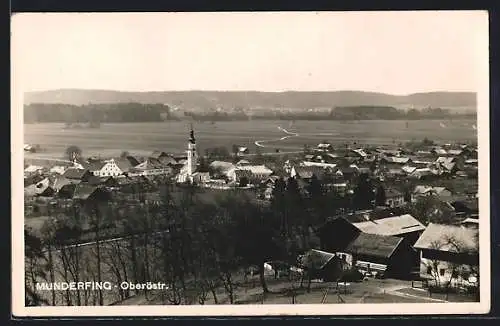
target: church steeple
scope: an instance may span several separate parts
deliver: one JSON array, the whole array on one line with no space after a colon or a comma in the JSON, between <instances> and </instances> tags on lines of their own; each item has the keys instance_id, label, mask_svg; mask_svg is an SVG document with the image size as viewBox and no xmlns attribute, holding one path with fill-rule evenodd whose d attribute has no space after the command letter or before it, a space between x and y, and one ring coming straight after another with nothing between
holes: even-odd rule
<instances>
[{"instance_id":1,"label":"church steeple","mask_svg":"<svg viewBox=\"0 0 500 326\"><path fill-rule=\"evenodd\" d=\"M194 132L192 124L191 123L190 136L189 141L191 144L195 144L196 142L195 135L194 137Z\"/></svg>"}]
</instances>

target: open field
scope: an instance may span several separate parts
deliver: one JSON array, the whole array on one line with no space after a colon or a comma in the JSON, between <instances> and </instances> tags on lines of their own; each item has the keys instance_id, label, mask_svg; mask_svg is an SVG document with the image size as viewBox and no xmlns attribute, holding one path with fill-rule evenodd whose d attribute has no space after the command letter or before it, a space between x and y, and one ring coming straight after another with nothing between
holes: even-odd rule
<instances>
[{"instance_id":1,"label":"open field","mask_svg":"<svg viewBox=\"0 0 500 326\"><path fill-rule=\"evenodd\" d=\"M477 121L455 120L451 121L433 120L425 120L407 121L389 121L379 120L357 121L299 121L293 123L286 121L255 121L241 121L209 123L194 123L194 127L200 151L213 146L227 146L229 150L233 144L249 147L250 151L254 153L259 143L261 152L271 152L278 148L282 151L301 150L305 144L314 145L324 140L337 144L351 142L377 144L390 144L422 139L426 137L436 141L448 142L461 141L476 141L477 135L473 127ZM26 155L26 159L31 156L42 157L63 157L64 149L71 145L79 146L86 156L96 155L109 156L119 155L124 150L136 155L146 155L155 150L162 150L170 152L181 152L185 150L189 127L187 122L171 122L154 123L129 123L103 124L100 129L63 129L63 124L24 124L24 143L40 144L44 152Z\"/></svg>"}]
</instances>

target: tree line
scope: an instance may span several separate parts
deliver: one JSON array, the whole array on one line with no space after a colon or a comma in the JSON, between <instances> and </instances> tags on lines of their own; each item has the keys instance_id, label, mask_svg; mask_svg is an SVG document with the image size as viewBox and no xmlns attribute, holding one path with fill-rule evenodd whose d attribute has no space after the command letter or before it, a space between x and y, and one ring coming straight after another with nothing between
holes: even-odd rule
<instances>
[{"instance_id":1,"label":"tree line","mask_svg":"<svg viewBox=\"0 0 500 326\"><path fill-rule=\"evenodd\" d=\"M308 110L289 112L274 109L258 111L251 113L236 109L231 111L212 111L196 112L186 111L181 115L175 115L169 106L164 104L119 103L103 104L92 104L82 105L33 103L24 106L24 123L41 123L55 122L71 124L88 123L90 127L97 127L100 123L111 122L156 122L170 120L188 119L198 121L235 121L258 120L355 120L407 120L461 118L476 118L475 113L452 114L449 110L438 108L428 108L421 110L412 109L404 110L386 106L357 106L335 107L329 110L314 112Z\"/></svg>"},{"instance_id":2,"label":"tree line","mask_svg":"<svg viewBox=\"0 0 500 326\"><path fill-rule=\"evenodd\" d=\"M80 106L67 104L56 104L34 103L24 106L24 119L25 123L46 122L54 122L71 124L74 123L87 123L95 125L99 123L112 122L152 122L168 120L172 120L171 111L169 105L159 104L123 103L103 104L89 104Z\"/></svg>"}]
</instances>

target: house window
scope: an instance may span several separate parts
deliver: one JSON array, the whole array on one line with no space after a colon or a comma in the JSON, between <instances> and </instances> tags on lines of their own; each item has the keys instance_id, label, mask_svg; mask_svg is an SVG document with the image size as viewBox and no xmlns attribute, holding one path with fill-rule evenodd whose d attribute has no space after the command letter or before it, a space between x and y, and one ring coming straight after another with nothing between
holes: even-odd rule
<instances>
[{"instance_id":1,"label":"house window","mask_svg":"<svg viewBox=\"0 0 500 326\"><path fill-rule=\"evenodd\" d=\"M440 276L444 276L445 274L445 269L441 268L439 272L440 274Z\"/></svg>"},{"instance_id":2,"label":"house window","mask_svg":"<svg viewBox=\"0 0 500 326\"><path fill-rule=\"evenodd\" d=\"M432 268L433 267L429 266L427 268L427 274L430 275L432 274Z\"/></svg>"}]
</instances>

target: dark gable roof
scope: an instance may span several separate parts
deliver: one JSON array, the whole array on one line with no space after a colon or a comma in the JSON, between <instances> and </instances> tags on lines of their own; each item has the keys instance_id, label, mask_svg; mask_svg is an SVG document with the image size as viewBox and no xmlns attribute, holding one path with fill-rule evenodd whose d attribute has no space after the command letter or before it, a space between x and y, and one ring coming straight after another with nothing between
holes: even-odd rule
<instances>
[{"instance_id":1,"label":"dark gable roof","mask_svg":"<svg viewBox=\"0 0 500 326\"><path fill-rule=\"evenodd\" d=\"M166 152L160 151L153 151L153 152L150 156L150 157L158 159L161 157L165 156L169 156L168 155Z\"/></svg>"},{"instance_id":2,"label":"dark gable roof","mask_svg":"<svg viewBox=\"0 0 500 326\"><path fill-rule=\"evenodd\" d=\"M139 164L140 163L138 159L133 156L129 156L131 155L127 156L126 158L129 162L131 166L135 166Z\"/></svg>"},{"instance_id":3,"label":"dark gable roof","mask_svg":"<svg viewBox=\"0 0 500 326\"><path fill-rule=\"evenodd\" d=\"M369 256L383 258L390 258L393 253L398 246L402 242L403 238L391 236L384 236L373 234L359 233L356 239L349 244L346 250L346 252L353 254Z\"/></svg>"},{"instance_id":4,"label":"dark gable roof","mask_svg":"<svg viewBox=\"0 0 500 326\"><path fill-rule=\"evenodd\" d=\"M69 168L64 172L63 176L69 179L82 179L85 174L89 172L89 170L85 169Z\"/></svg>"},{"instance_id":5,"label":"dark gable roof","mask_svg":"<svg viewBox=\"0 0 500 326\"><path fill-rule=\"evenodd\" d=\"M98 190L98 187L94 185L86 184L81 183L77 185L74 192L73 199L77 199L84 200L88 199L92 194Z\"/></svg>"},{"instance_id":6,"label":"dark gable roof","mask_svg":"<svg viewBox=\"0 0 500 326\"><path fill-rule=\"evenodd\" d=\"M106 162L98 160L99 161L90 161L86 167L89 171L100 171L106 164Z\"/></svg>"},{"instance_id":7,"label":"dark gable roof","mask_svg":"<svg viewBox=\"0 0 500 326\"><path fill-rule=\"evenodd\" d=\"M335 256L335 254L319 250L313 249L309 251L302 257L301 261L303 265L314 270L319 270L325 267Z\"/></svg>"},{"instance_id":8,"label":"dark gable roof","mask_svg":"<svg viewBox=\"0 0 500 326\"><path fill-rule=\"evenodd\" d=\"M35 184L41 181L46 178L44 176L37 174L33 174L35 175L31 175L25 178L24 179L24 187L26 187L30 185Z\"/></svg>"},{"instance_id":9,"label":"dark gable roof","mask_svg":"<svg viewBox=\"0 0 500 326\"><path fill-rule=\"evenodd\" d=\"M66 184L61 187L58 192L58 196L61 197L68 198L72 198L74 195L77 185L78 184L69 183L71 184Z\"/></svg>"},{"instance_id":10,"label":"dark gable roof","mask_svg":"<svg viewBox=\"0 0 500 326\"><path fill-rule=\"evenodd\" d=\"M119 168L122 172L128 172L134 165L131 164L130 160L129 160L125 158L117 158L119 159L114 159L115 163Z\"/></svg>"}]
</instances>

